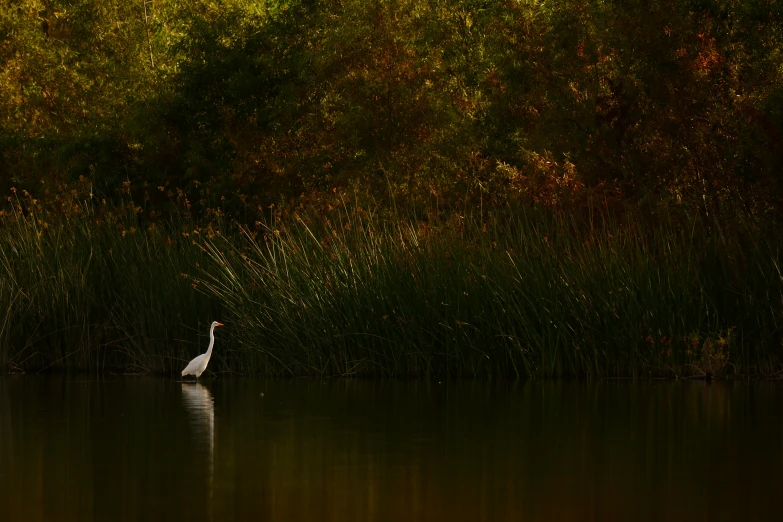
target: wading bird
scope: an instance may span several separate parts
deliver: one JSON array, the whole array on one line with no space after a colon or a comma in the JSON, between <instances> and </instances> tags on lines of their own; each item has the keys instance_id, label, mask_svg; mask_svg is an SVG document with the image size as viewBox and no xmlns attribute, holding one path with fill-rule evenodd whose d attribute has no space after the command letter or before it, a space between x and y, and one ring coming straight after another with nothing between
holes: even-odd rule
<instances>
[{"instance_id":1,"label":"wading bird","mask_svg":"<svg viewBox=\"0 0 783 522\"><path fill-rule=\"evenodd\" d=\"M215 320L211 325L210 332L210 342L206 353L198 356L191 361L182 372L182 376L190 375L194 375L196 379L205 371L211 356L215 339L214 336L214 330L216 326L224 326L223 324Z\"/></svg>"}]
</instances>

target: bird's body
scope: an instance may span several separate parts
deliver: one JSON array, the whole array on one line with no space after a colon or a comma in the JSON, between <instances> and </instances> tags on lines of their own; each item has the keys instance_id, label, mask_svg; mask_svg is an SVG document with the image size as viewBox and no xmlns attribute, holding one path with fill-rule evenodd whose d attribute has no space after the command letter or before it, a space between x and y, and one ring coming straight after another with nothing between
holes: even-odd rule
<instances>
[{"instance_id":1,"label":"bird's body","mask_svg":"<svg viewBox=\"0 0 783 522\"><path fill-rule=\"evenodd\" d=\"M210 343L207 352L198 356L191 361L182 372L182 376L190 375L194 375L197 380L205 370L210 360L215 340L214 335L214 330L216 326L223 326L223 324L217 321L214 321L211 326L210 331Z\"/></svg>"},{"instance_id":2,"label":"bird's body","mask_svg":"<svg viewBox=\"0 0 783 522\"><path fill-rule=\"evenodd\" d=\"M197 378L204 372L209 362L209 358L206 354L202 354L195 358L194 358L182 372L182 376L193 375Z\"/></svg>"}]
</instances>

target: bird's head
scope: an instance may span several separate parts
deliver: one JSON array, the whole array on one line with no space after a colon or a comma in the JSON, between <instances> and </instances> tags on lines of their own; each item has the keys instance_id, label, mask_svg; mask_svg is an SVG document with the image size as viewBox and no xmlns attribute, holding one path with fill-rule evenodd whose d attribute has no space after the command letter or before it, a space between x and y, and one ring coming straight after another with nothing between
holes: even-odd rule
<instances>
[{"instance_id":1,"label":"bird's head","mask_svg":"<svg viewBox=\"0 0 783 522\"><path fill-rule=\"evenodd\" d=\"M222 326L224 326L224 324L220 322L216 321L215 320L212 324L212 328Z\"/></svg>"}]
</instances>

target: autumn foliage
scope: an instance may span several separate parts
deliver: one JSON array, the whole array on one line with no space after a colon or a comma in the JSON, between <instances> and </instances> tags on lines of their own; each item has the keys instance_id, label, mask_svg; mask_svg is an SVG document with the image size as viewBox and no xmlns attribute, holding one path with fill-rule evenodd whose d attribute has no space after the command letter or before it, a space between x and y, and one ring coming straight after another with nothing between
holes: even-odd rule
<instances>
[{"instance_id":1,"label":"autumn foliage","mask_svg":"<svg viewBox=\"0 0 783 522\"><path fill-rule=\"evenodd\" d=\"M680 202L707 214L743 213L769 214L780 201L783 142L783 4L765 0L559 1L377 0L246 2L177 1L113 2L23 0L0 8L0 191L14 186L36 192L41 181L71 182L83 176L99 186L116 187L126 179L158 186L205 190L226 198L225 208L236 211L249 201L259 206L356 187L381 202L421 202L453 208L527 200L550 206L572 204L597 191L624 199L654 198Z\"/></svg>"}]
</instances>

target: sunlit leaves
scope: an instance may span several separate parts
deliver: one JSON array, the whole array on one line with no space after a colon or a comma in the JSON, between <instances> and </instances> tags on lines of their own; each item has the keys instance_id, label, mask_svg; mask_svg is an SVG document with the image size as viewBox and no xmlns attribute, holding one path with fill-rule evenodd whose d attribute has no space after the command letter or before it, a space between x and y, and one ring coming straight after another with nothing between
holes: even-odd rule
<instances>
[{"instance_id":1,"label":"sunlit leaves","mask_svg":"<svg viewBox=\"0 0 783 522\"><path fill-rule=\"evenodd\" d=\"M268 203L358 185L382 200L402 199L464 205L489 196L498 203L515 196L503 192L504 164L527 177L535 177L537 156L570 166L585 187L609 184L629 195L674 198L707 208L739 203L749 210L764 192L769 200L782 194L776 181L782 159L783 112L778 85L783 83L783 8L764 0L642 1L569 0L493 2L477 0L352 0L317 2L301 0L266 2L184 0L133 2L122 0L114 3L25 1L0 7L0 172L17 180L88 175L111 187L128 177L156 184L202 182L225 194L252 194Z\"/></svg>"}]
</instances>

